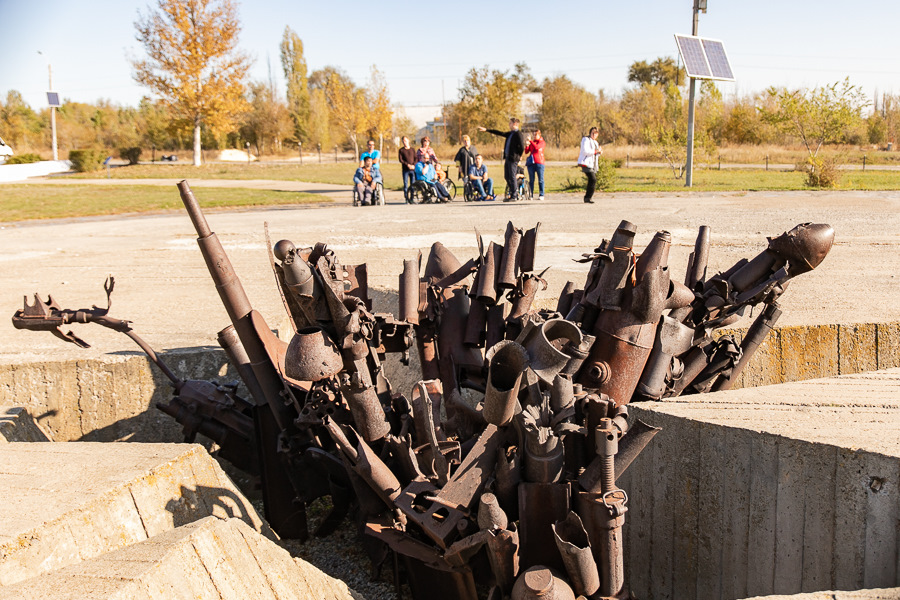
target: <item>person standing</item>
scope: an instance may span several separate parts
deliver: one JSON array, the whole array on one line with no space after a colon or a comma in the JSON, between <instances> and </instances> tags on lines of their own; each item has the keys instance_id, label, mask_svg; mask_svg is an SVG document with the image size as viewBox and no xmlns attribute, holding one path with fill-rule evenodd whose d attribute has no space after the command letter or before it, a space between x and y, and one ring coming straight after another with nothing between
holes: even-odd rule
<instances>
[{"instance_id":1,"label":"person standing","mask_svg":"<svg viewBox=\"0 0 900 600\"><path fill-rule=\"evenodd\" d=\"M505 138L503 155L504 165L504 176L507 186L510 191L510 196L503 201L516 201L518 197L517 174L518 164L521 158L525 148L524 138L522 133L519 129L519 119L514 117L509 120L510 131L506 132L478 127L479 131L484 131Z\"/></svg>"},{"instance_id":2,"label":"person standing","mask_svg":"<svg viewBox=\"0 0 900 600\"><path fill-rule=\"evenodd\" d=\"M602 154L602 149L596 140L599 134L599 129L593 126L589 131L588 135L582 138L578 160L578 164L581 168L587 178L587 184L584 199L584 203L594 203L592 199L596 185L596 175L598 163L598 155Z\"/></svg>"},{"instance_id":3,"label":"person standing","mask_svg":"<svg viewBox=\"0 0 900 600\"><path fill-rule=\"evenodd\" d=\"M458 151L454 159L458 166L460 175L464 180L468 175L469 169L475 162L475 156L477 155L477 151L475 147L471 145L471 141L469 135L463 135L462 139L463 145Z\"/></svg>"},{"instance_id":4,"label":"person standing","mask_svg":"<svg viewBox=\"0 0 900 600\"><path fill-rule=\"evenodd\" d=\"M367 150L360 155L360 162L359 166L363 166L365 158L368 157L372 159L372 167L376 170L380 170L381 154L380 150L375 149L375 141L370 139L367 143Z\"/></svg>"},{"instance_id":5,"label":"person standing","mask_svg":"<svg viewBox=\"0 0 900 600\"><path fill-rule=\"evenodd\" d=\"M545 141L542 139L541 130L536 130L532 139L525 148L525 153L529 155L530 161L526 164L528 171L530 192L533 197L535 174L537 174L539 183L539 200L544 201L544 176L545 160L544 155Z\"/></svg>"},{"instance_id":6,"label":"person standing","mask_svg":"<svg viewBox=\"0 0 900 600\"><path fill-rule=\"evenodd\" d=\"M403 135L402 140L403 146L399 149L398 158L401 165L404 196L408 204L412 202L409 190L415 179L416 149L411 148L409 138Z\"/></svg>"}]
</instances>

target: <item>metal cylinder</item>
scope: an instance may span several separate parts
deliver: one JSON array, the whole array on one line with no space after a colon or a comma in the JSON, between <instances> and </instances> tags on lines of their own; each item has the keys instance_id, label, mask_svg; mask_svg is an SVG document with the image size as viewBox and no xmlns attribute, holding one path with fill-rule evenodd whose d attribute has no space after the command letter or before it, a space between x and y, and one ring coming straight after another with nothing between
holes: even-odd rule
<instances>
[{"instance_id":1,"label":"metal cylinder","mask_svg":"<svg viewBox=\"0 0 900 600\"><path fill-rule=\"evenodd\" d=\"M625 584L624 573L624 549L622 531L627 510L627 495L621 490L615 490L602 494L579 492L576 497L576 510L583 520L588 536L592 552L599 571L600 583L597 595L601 597L618 597L623 592Z\"/></svg>"},{"instance_id":2,"label":"metal cylinder","mask_svg":"<svg viewBox=\"0 0 900 600\"><path fill-rule=\"evenodd\" d=\"M520 247L519 256L519 269L523 274L534 270L534 264L536 253L536 246L538 233L541 224L539 221L534 228L525 231Z\"/></svg>"},{"instance_id":3,"label":"metal cylinder","mask_svg":"<svg viewBox=\"0 0 900 600\"><path fill-rule=\"evenodd\" d=\"M782 313L777 304L772 303L766 306L748 330L741 344L741 357L731 370L730 373L724 374L714 382L711 391L720 391L730 389L772 329Z\"/></svg>"},{"instance_id":4,"label":"metal cylinder","mask_svg":"<svg viewBox=\"0 0 900 600\"><path fill-rule=\"evenodd\" d=\"M485 254L484 261L478 273L478 288L476 297L478 301L491 305L497 302L498 296L496 287L499 267L502 259L503 247L491 241Z\"/></svg>"},{"instance_id":5,"label":"metal cylinder","mask_svg":"<svg viewBox=\"0 0 900 600\"><path fill-rule=\"evenodd\" d=\"M399 320L415 324L419 324L419 314L418 310L419 302L419 283L418 262L414 260L403 260L403 271L399 277Z\"/></svg>"},{"instance_id":6,"label":"metal cylinder","mask_svg":"<svg viewBox=\"0 0 900 600\"><path fill-rule=\"evenodd\" d=\"M600 586L600 580L597 566L592 554L588 537L582 522L577 513L570 511L566 518L555 523L553 527L557 546L562 556L565 567L575 593L581 596L589 597L596 593Z\"/></svg>"},{"instance_id":7,"label":"metal cylinder","mask_svg":"<svg viewBox=\"0 0 900 600\"><path fill-rule=\"evenodd\" d=\"M705 280L708 263L710 236L710 228L703 224L699 229L690 266L686 273L685 282L685 286L692 290L696 290L698 284L702 284Z\"/></svg>"},{"instance_id":8,"label":"metal cylinder","mask_svg":"<svg viewBox=\"0 0 900 600\"><path fill-rule=\"evenodd\" d=\"M522 376L529 363L528 354L520 344L510 340L505 340L496 344L488 351L487 358L489 362L488 375L484 400L484 417L487 422L500 426L508 425L514 415Z\"/></svg>"},{"instance_id":9,"label":"metal cylinder","mask_svg":"<svg viewBox=\"0 0 900 600\"><path fill-rule=\"evenodd\" d=\"M252 369L249 358L232 324L218 333L217 340L226 353L230 362L235 368L255 403L260 404L265 404L265 396Z\"/></svg>"},{"instance_id":10,"label":"metal cylinder","mask_svg":"<svg viewBox=\"0 0 900 600\"><path fill-rule=\"evenodd\" d=\"M507 516L500 506L498 499L493 493L485 492L480 496L477 520L479 528L487 530L506 529L509 523Z\"/></svg>"},{"instance_id":11,"label":"metal cylinder","mask_svg":"<svg viewBox=\"0 0 900 600\"><path fill-rule=\"evenodd\" d=\"M354 372L352 378L347 372L342 375L341 393L347 402L357 431L363 440L371 442L381 439L390 432L390 426L371 380L368 369L361 369Z\"/></svg>"},{"instance_id":12,"label":"metal cylinder","mask_svg":"<svg viewBox=\"0 0 900 600\"><path fill-rule=\"evenodd\" d=\"M343 369L343 360L340 352L334 343L321 327L306 327L298 331L292 338L285 353L285 374L289 377L299 381L314 382L331 377Z\"/></svg>"},{"instance_id":13,"label":"metal cylinder","mask_svg":"<svg viewBox=\"0 0 900 600\"><path fill-rule=\"evenodd\" d=\"M463 339L463 343L468 346L475 347L484 347L485 343L488 308L485 304L476 301L470 305L469 315L466 324L465 334Z\"/></svg>"},{"instance_id":14,"label":"metal cylinder","mask_svg":"<svg viewBox=\"0 0 900 600\"><path fill-rule=\"evenodd\" d=\"M511 595L511 600L575 600L575 595L572 589L561 577L559 573L542 565L537 565L520 574L513 587Z\"/></svg>"},{"instance_id":15,"label":"metal cylinder","mask_svg":"<svg viewBox=\"0 0 900 600\"><path fill-rule=\"evenodd\" d=\"M573 405L575 400L573 384L571 376L560 373L556 375L553 380L550 390L550 407L554 415L558 414Z\"/></svg>"},{"instance_id":16,"label":"metal cylinder","mask_svg":"<svg viewBox=\"0 0 900 600\"><path fill-rule=\"evenodd\" d=\"M516 285L516 275L517 257L522 237L522 231L514 227L510 220L506 229L503 251L497 274L497 285L498 289L513 289Z\"/></svg>"}]
</instances>

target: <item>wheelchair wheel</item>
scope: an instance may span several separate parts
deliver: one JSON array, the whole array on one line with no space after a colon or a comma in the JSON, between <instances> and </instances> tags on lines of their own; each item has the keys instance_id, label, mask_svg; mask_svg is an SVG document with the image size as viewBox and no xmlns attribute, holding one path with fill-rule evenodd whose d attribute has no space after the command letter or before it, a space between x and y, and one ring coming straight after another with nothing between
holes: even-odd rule
<instances>
[{"instance_id":1,"label":"wheelchair wheel","mask_svg":"<svg viewBox=\"0 0 900 600\"><path fill-rule=\"evenodd\" d=\"M377 205L384 206L385 202L385 196L383 184L379 181L376 186L375 194L373 200L373 205Z\"/></svg>"},{"instance_id":2,"label":"wheelchair wheel","mask_svg":"<svg viewBox=\"0 0 900 600\"><path fill-rule=\"evenodd\" d=\"M410 188L411 199L414 204L421 204L429 202L431 196L430 191L427 186L421 185L415 185Z\"/></svg>"},{"instance_id":3,"label":"wheelchair wheel","mask_svg":"<svg viewBox=\"0 0 900 600\"><path fill-rule=\"evenodd\" d=\"M454 200L457 194L457 187L455 182L448 178L445 178L441 183L447 192L449 196L450 201Z\"/></svg>"},{"instance_id":4,"label":"wheelchair wheel","mask_svg":"<svg viewBox=\"0 0 900 600\"><path fill-rule=\"evenodd\" d=\"M519 189L519 197L524 200L530 201L533 200L533 193L531 192L527 183L524 179Z\"/></svg>"},{"instance_id":5,"label":"wheelchair wheel","mask_svg":"<svg viewBox=\"0 0 900 600\"><path fill-rule=\"evenodd\" d=\"M463 189L463 193L464 201L469 202L474 201L477 196L477 192L474 185L469 182L465 182Z\"/></svg>"}]
</instances>

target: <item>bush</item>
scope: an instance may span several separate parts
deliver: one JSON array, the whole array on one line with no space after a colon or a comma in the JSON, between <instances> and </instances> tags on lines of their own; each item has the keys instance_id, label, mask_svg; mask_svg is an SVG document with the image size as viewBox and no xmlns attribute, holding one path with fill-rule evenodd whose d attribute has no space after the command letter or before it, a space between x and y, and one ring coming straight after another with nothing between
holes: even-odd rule
<instances>
[{"instance_id":1,"label":"bush","mask_svg":"<svg viewBox=\"0 0 900 600\"><path fill-rule=\"evenodd\" d=\"M73 169L78 172L89 172L101 169L106 156L105 151L96 149L84 149L80 150L71 150L69 153L69 159L72 163Z\"/></svg>"},{"instance_id":2,"label":"bush","mask_svg":"<svg viewBox=\"0 0 900 600\"><path fill-rule=\"evenodd\" d=\"M813 156L796 165L795 170L805 173L806 177L806 185L815 188L829 188L837 186L841 177L841 173L836 162L833 158L826 158Z\"/></svg>"},{"instance_id":3,"label":"bush","mask_svg":"<svg viewBox=\"0 0 900 600\"><path fill-rule=\"evenodd\" d=\"M134 165L138 164L142 150L140 147L131 147L129 148L123 148L119 150L119 154L120 158L128 161L129 165Z\"/></svg>"},{"instance_id":4,"label":"bush","mask_svg":"<svg viewBox=\"0 0 900 600\"><path fill-rule=\"evenodd\" d=\"M618 178L615 165L613 160L600 157L598 160L597 183L596 187L601 190L608 190L614 185Z\"/></svg>"},{"instance_id":5,"label":"bush","mask_svg":"<svg viewBox=\"0 0 900 600\"><path fill-rule=\"evenodd\" d=\"M42 159L38 154L32 153L25 153L8 157L4 164L28 164L38 162Z\"/></svg>"}]
</instances>

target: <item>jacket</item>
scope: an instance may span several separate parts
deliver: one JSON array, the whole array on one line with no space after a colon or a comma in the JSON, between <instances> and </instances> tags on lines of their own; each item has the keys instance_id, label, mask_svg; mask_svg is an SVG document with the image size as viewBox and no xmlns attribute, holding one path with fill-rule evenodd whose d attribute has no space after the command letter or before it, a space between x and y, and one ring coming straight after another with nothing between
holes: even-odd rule
<instances>
[{"instance_id":1,"label":"jacket","mask_svg":"<svg viewBox=\"0 0 900 600\"><path fill-rule=\"evenodd\" d=\"M509 162L518 162L524 152L525 146L523 133L519 130L504 132L487 128L486 132L505 138L503 159Z\"/></svg>"}]
</instances>

